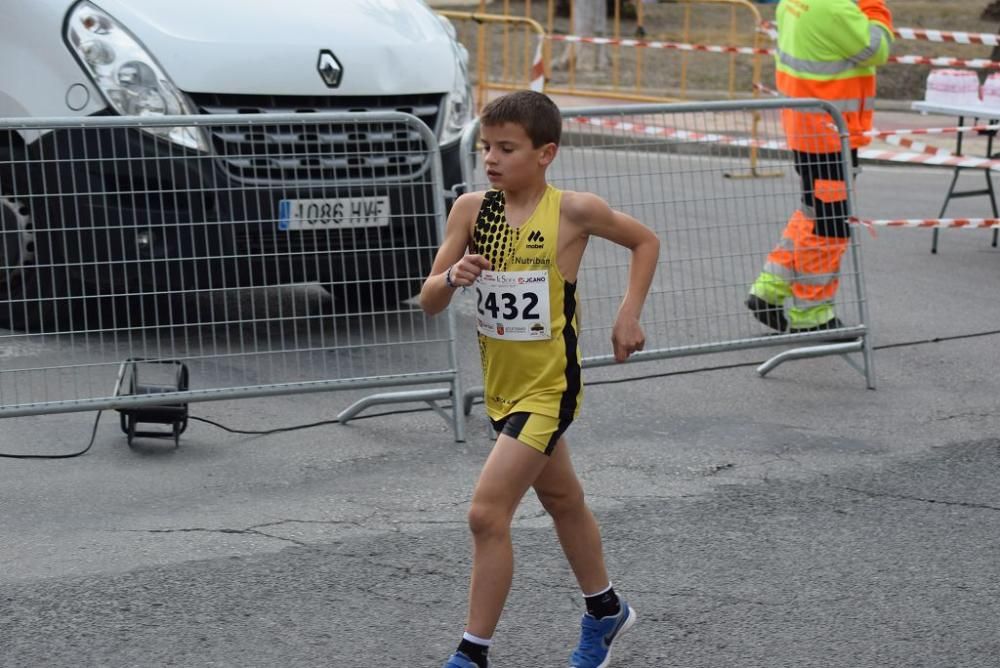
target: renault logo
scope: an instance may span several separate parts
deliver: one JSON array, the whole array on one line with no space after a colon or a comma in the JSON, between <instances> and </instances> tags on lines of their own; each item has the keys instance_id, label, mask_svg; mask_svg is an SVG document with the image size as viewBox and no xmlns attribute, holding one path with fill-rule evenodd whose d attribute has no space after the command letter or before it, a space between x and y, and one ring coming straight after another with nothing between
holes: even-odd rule
<instances>
[{"instance_id":1,"label":"renault logo","mask_svg":"<svg viewBox=\"0 0 1000 668\"><path fill-rule=\"evenodd\" d=\"M331 88L339 87L343 71L342 67L332 52L328 50L321 50L317 65L319 73L326 85Z\"/></svg>"}]
</instances>

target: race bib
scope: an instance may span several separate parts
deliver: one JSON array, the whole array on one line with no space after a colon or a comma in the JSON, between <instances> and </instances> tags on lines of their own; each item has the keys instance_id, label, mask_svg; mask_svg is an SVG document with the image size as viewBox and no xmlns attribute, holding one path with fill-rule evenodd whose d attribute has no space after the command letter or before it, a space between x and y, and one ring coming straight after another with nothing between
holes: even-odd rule
<instances>
[{"instance_id":1,"label":"race bib","mask_svg":"<svg viewBox=\"0 0 1000 668\"><path fill-rule=\"evenodd\" d=\"M483 271L475 283L477 303L477 329L480 334L496 339L513 341L546 340L551 338L551 318L547 270L505 272Z\"/></svg>"}]
</instances>

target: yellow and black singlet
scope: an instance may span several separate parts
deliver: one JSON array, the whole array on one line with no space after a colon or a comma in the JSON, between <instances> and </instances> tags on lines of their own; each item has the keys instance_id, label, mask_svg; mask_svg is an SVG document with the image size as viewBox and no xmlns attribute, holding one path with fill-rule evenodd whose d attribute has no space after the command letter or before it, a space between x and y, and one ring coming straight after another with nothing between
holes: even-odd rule
<instances>
[{"instance_id":1,"label":"yellow and black singlet","mask_svg":"<svg viewBox=\"0 0 1000 668\"><path fill-rule=\"evenodd\" d=\"M484 377L486 410L490 418L498 420L514 412L529 412L570 421L578 414L582 398L582 384L578 336L576 284L566 281L559 271L556 260L562 192L549 185L533 213L519 228L506 224L504 192L497 190L487 191L475 222L472 251L489 259L493 270L482 274L476 284L478 338Z\"/></svg>"}]
</instances>

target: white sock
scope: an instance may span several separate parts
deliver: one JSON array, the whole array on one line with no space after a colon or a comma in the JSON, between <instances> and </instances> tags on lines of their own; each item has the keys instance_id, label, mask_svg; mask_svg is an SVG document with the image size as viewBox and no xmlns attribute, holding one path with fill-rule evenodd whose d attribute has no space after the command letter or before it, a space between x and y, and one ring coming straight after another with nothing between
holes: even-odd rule
<instances>
[{"instance_id":1,"label":"white sock","mask_svg":"<svg viewBox=\"0 0 1000 668\"><path fill-rule=\"evenodd\" d=\"M492 643L492 639L484 639L464 631L463 635L463 639L481 646L490 647Z\"/></svg>"},{"instance_id":2,"label":"white sock","mask_svg":"<svg viewBox=\"0 0 1000 668\"><path fill-rule=\"evenodd\" d=\"M584 598L588 598L601 595L611 590L613 585L609 582L607 587L595 593L591 594L584 593Z\"/></svg>"}]
</instances>

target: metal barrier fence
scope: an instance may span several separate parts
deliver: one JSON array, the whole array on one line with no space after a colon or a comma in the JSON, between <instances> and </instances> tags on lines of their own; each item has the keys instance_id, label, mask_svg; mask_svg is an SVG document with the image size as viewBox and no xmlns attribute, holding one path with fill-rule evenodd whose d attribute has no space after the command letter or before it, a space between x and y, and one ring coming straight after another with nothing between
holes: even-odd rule
<instances>
[{"instance_id":1,"label":"metal barrier fence","mask_svg":"<svg viewBox=\"0 0 1000 668\"><path fill-rule=\"evenodd\" d=\"M779 333L758 322L744 302L775 245L782 245L782 229L802 203L802 185L795 169L792 152L785 146L780 123L781 110L794 109L829 113L845 138L843 119L831 105L817 100L762 100L758 101L622 106L564 110L564 132L559 154L548 173L550 182L559 188L598 193L614 207L636 217L658 234L663 244L657 273L642 317L647 336L645 351L632 356L638 361L775 346L789 347L757 369L762 376L786 360L839 354L864 375L868 388L874 388L873 364L857 233L853 234L842 259L834 306L841 325L824 331ZM579 276L581 324L580 343L586 368L613 364L609 334L627 282L628 251L595 238L586 252ZM781 179L753 180L730 179L725 176L740 164L752 144L761 152L763 163L784 173ZM463 139L463 173L471 190L488 188L476 148L479 127L472 127ZM757 113L762 117L766 141L756 140L745 130ZM798 282L829 282L835 275L814 273ZM835 165L850 174L845 143ZM853 189L847 187L846 213L853 211ZM471 389L463 398L467 413L477 392ZM860 363L847 353L860 353Z\"/></svg>"},{"instance_id":2,"label":"metal barrier fence","mask_svg":"<svg viewBox=\"0 0 1000 668\"><path fill-rule=\"evenodd\" d=\"M456 27L458 38L471 54L470 71L476 84L477 95L476 104L479 109L485 104L490 90L532 89L541 92L544 88L546 76L543 53L546 42L545 30L537 21L524 17L453 11L438 11L440 15L450 20ZM497 71L493 72L495 64L499 66Z\"/></svg>"},{"instance_id":3,"label":"metal barrier fence","mask_svg":"<svg viewBox=\"0 0 1000 668\"><path fill-rule=\"evenodd\" d=\"M392 111L361 113L280 113L218 108L218 115L159 118L87 118L0 122L0 417L334 390L409 387L416 389L367 397L341 415L343 422L368 404L403 401L435 402L459 395L454 316L431 319L405 301L420 290L443 231L445 213L441 153L424 117L434 124L436 105L411 105L414 115ZM158 370L172 374L177 364L185 367L183 386L156 381ZM458 440L464 439L462 416L454 410L448 415Z\"/></svg>"},{"instance_id":4,"label":"metal barrier fence","mask_svg":"<svg viewBox=\"0 0 1000 668\"><path fill-rule=\"evenodd\" d=\"M686 0L682 3L652 7L638 4L634 23L641 39L623 39L622 0L615 0L611 37L556 34L555 0L533 5L530 0L523 5L524 16L513 15L510 1L506 0L494 8L499 14L447 11L438 12L455 24L459 39L471 54L470 70L477 89L477 108L481 108L493 92L529 88L550 93L598 97L628 101L666 102L687 98L694 88L699 97L757 98L765 88L761 80L763 68L770 67L773 80L773 59L764 48L770 38L760 29L761 17L756 7L747 0ZM768 177L777 175L759 167L755 150L750 150L750 170L739 170L745 178ZM758 118L749 118L751 131L756 139ZM730 45L701 50L705 42ZM563 52L553 59L552 44L562 47ZM647 35L645 24L660 31ZM692 85L692 73L703 78ZM567 0L571 16L574 10L574 2ZM547 28L541 26L543 9Z\"/></svg>"},{"instance_id":5,"label":"metal barrier fence","mask_svg":"<svg viewBox=\"0 0 1000 668\"><path fill-rule=\"evenodd\" d=\"M609 98L630 101L662 102L683 99L756 98L760 82L773 79L773 60L764 50L770 40L760 30L762 16L750 0L683 0L660 4L609 2L609 18L597 17L605 28L587 26L574 0L496 0L488 5L482 0L478 11L537 23L543 29L547 43L543 53L547 92L552 93ZM495 88L528 87L517 83L534 50L534 34L529 31L507 27L473 31L459 27L459 38L476 57L474 68L481 86L488 80ZM564 7L569 15L560 17L557 9Z\"/></svg>"}]
</instances>

